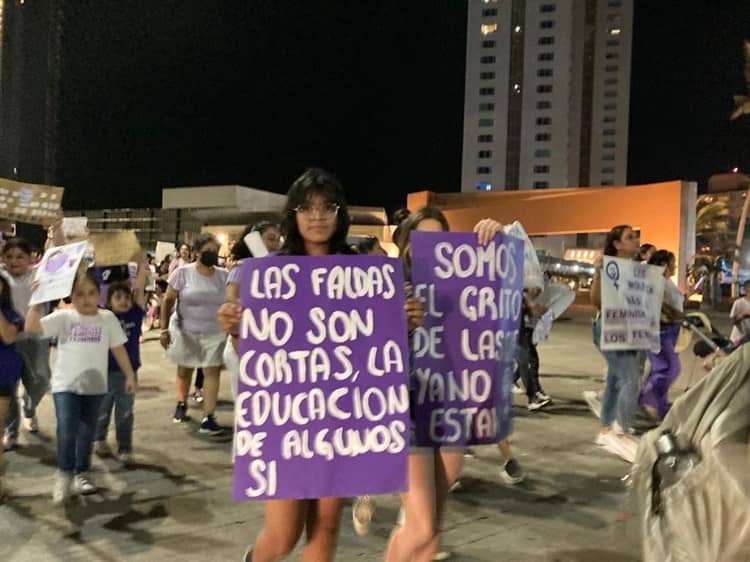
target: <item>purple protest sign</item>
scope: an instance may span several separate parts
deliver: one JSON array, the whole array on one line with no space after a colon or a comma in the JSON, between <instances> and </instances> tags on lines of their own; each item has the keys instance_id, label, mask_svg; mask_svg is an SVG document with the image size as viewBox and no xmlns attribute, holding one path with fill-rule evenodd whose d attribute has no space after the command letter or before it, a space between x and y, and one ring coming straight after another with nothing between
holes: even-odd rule
<instances>
[{"instance_id":1,"label":"purple protest sign","mask_svg":"<svg viewBox=\"0 0 750 562\"><path fill-rule=\"evenodd\" d=\"M414 367L417 384L414 390L416 403L416 442L422 446L459 446L494 443L509 434L511 419L511 389L520 322L524 273L523 260L523 240L500 233L486 246L479 246L476 234L413 232L410 236L412 261L411 272L414 294L425 304L425 324L415 332L413 344Z\"/></svg>"},{"instance_id":2,"label":"purple protest sign","mask_svg":"<svg viewBox=\"0 0 750 562\"><path fill-rule=\"evenodd\" d=\"M239 387L235 416L235 456L233 492L234 500L339 497L396 493L406 490L407 458L409 442L409 397L407 381L409 358L404 302L404 280L400 261L382 257L360 256L327 256L323 257L272 257L244 260L240 276L241 302Z\"/></svg>"}]
</instances>

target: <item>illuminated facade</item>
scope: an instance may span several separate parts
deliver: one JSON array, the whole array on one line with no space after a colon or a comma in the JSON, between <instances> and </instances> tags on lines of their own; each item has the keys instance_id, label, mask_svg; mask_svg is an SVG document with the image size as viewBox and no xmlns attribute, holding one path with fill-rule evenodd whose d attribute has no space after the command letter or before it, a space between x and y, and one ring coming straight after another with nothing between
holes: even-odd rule
<instances>
[{"instance_id":1,"label":"illuminated facade","mask_svg":"<svg viewBox=\"0 0 750 562\"><path fill-rule=\"evenodd\" d=\"M622 185L626 184L633 1L626 0L468 0L468 16L462 173L462 191L490 191L575 186Z\"/></svg>"}]
</instances>

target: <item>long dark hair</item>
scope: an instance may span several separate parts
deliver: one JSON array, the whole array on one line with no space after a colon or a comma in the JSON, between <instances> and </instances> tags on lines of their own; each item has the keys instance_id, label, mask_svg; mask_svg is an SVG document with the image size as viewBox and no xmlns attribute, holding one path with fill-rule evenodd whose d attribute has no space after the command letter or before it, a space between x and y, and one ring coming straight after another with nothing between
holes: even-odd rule
<instances>
[{"instance_id":1,"label":"long dark hair","mask_svg":"<svg viewBox=\"0 0 750 562\"><path fill-rule=\"evenodd\" d=\"M619 225L612 228L607 235L605 242L603 253L608 256L617 256L617 250L614 244L617 242L621 241L624 232L628 229L632 229L631 225Z\"/></svg>"},{"instance_id":2,"label":"long dark hair","mask_svg":"<svg viewBox=\"0 0 750 562\"><path fill-rule=\"evenodd\" d=\"M328 244L328 254L353 252L346 244L346 240L350 224L350 218L343 188L337 178L331 174L321 169L312 168L305 171L292 185L288 193L281 224L281 231L285 239L279 254L284 255L306 255L306 251L304 241L299 231L296 218L296 208L307 203L314 195L319 195L328 202L339 206L336 219L337 223L336 228Z\"/></svg>"},{"instance_id":3,"label":"long dark hair","mask_svg":"<svg viewBox=\"0 0 750 562\"><path fill-rule=\"evenodd\" d=\"M11 293L10 285L6 278L2 275L0 275L0 285L2 289L0 293L0 308L5 309L12 308Z\"/></svg>"},{"instance_id":4,"label":"long dark hair","mask_svg":"<svg viewBox=\"0 0 750 562\"><path fill-rule=\"evenodd\" d=\"M401 256L404 266L405 277L409 279L411 275L411 252L410 235L418 226L423 221L429 219L437 220L441 225L444 232L448 232L450 228L448 221L442 211L436 207L432 206L426 206L418 209L412 213L400 223L400 233L398 239L399 256Z\"/></svg>"},{"instance_id":5,"label":"long dark hair","mask_svg":"<svg viewBox=\"0 0 750 562\"><path fill-rule=\"evenodd\" d=\"M4 254L8 253L12 249L18 249L22 252L28 255L32 254L33 249L31 244L26 239L19 237L14 237L7 240L2 252Z\"/></svg>"}]
</instances>

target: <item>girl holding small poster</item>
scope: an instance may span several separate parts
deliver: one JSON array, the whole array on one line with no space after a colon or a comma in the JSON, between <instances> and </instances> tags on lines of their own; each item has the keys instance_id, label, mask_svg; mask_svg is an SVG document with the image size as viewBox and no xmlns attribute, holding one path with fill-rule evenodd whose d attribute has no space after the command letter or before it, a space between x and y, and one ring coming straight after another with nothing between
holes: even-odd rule
<instances>
[{"instance_id":1,"label":"girl holding small poster","mask_svg":"<svg viewBox=\"0 0 750 562\"><path fill-rule=\"evenodd\" d=\"M90 270L78 274L72 288L72 308L60 309L41 319L40 306L31 306L24 326L27 332L58 338L57 359L52 378L52 389L57 421L57 458L58 472L52 493L53 504L62 504L72 492L83 495L96 493L97 489L89 478L95 430L101 402L107 390L108 354L111 352L125 378L125 391L131 394L135 392L135 375L124 345L127 340L118 320L111 311L98 308L99 288L96 278Z\"/></svg>"},{"instance_id":2,"label":"girl holding small poster","mask_svg":"<svg viewBox=\"0 0 750 562\"><path fill-rule=\"evenodd\" d=\"M401 496L404 516L403 524L392 533L386 552L385 562L406 562L414 560L432 560L438 553L440 542L439 531L448 494L453 484L458 480L463 464L464 447L418 447L411 444L409 457L408 474L409 490ZM448 232L450 228L447 220L441 211L434 207L423 207L410 215L400 226L399 248L404 264L405 275L408 280L411 274L411 257L410 234L415 231L434 232ZM480 244L488 244L502 229L502 224L491 219L484 219L474 226ZM412 378L410 385L416 384Z\"/></svg>"}]
</instances>

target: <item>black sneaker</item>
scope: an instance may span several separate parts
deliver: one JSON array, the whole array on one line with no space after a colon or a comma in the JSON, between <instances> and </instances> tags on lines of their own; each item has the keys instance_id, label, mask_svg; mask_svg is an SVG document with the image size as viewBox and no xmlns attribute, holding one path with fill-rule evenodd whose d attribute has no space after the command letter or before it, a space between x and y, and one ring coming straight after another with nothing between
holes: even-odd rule
<instances>
[{"instance_id":1,"label":"black sneaker","mask_svg":"<svg viewBox=\"0 0 750 562\"><path fill-rule=\"evenodd\" d=\"M181 423L189 419L189 417L187 414L187 404L184 402L178 402L176 408L173 419L173 423Z\"/></svg>"},{"instance_id":2,"label":"black sneaker","mask_svg":"<svg viewBox=\"0 0 750 562\"><path fill-rule=\"evenodd\" d=\"M203 418L199 431L199 432L204 434L217 435L222 433L223 429L217 424L213 415L209 415Z\"/></svg>"},{"instance_id":3,"label":"black sneaker","mask_svg":"<svg viewBox=\"0 0 750 562\"><path fill-rule=\"evenodd\" d=\"M503 466L501 469L500 474L503 480L508 484L513 485L518 484L524 480L525 475L519 463L514 459L509 459Z\"/></svg>"}]
</instances>

